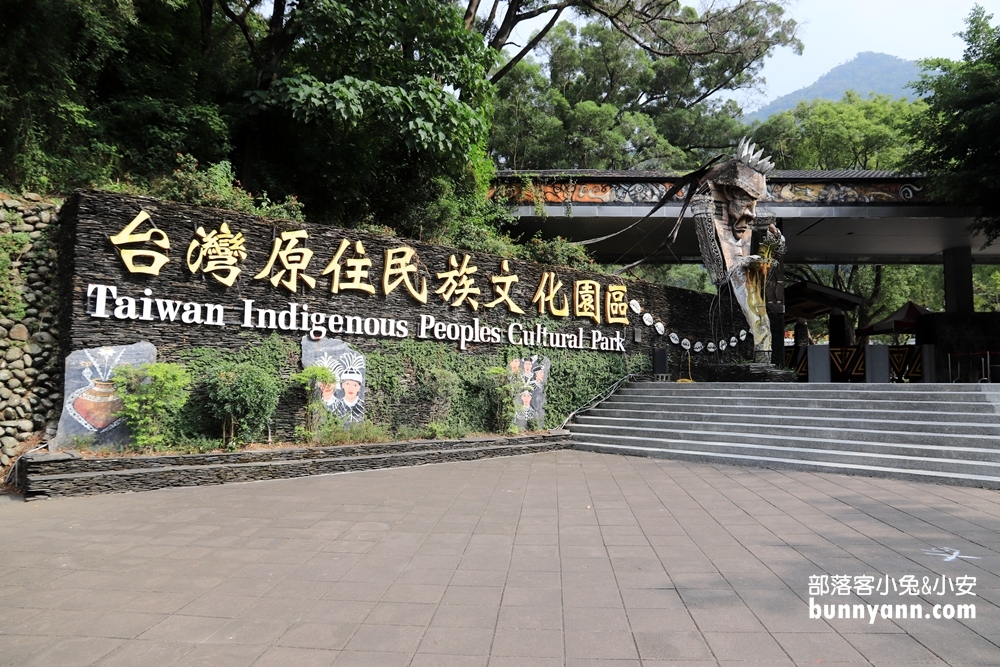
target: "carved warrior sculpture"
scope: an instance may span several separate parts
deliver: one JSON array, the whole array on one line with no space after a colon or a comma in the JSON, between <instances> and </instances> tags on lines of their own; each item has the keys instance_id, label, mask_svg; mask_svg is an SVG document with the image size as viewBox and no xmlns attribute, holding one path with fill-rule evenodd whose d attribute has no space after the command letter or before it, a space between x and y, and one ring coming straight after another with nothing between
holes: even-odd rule
<instances>
[{"instance_id":1,"label":"carved warrior sculpture","mask_svg":"<svg viewBox=\"0 0 1000 667\"><path fill-rule=\"evenodd\" d=\"M764 292L768 271L785 249L784 239L770 218L757 218L756 204L766 192L766 174L775 167L769 158L762 158L762 151L754 152L756 146L744 138L739 144L734 157L707 172L699 182L692 184L691 208L696 222L699 244L704 264L715 286L729 283L750 326L754 340L756 361L770 361L771 337ZM751 256L751 238L753 230L761 230L765 232L759 244L759 254Z\"/></svg>"}]
</instances>

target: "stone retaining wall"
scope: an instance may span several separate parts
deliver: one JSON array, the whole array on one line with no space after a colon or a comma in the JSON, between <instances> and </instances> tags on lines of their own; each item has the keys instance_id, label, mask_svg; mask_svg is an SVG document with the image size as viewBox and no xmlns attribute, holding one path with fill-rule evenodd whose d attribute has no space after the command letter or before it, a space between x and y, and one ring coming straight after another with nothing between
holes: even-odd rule
<instances>
[{"instance_id":1,"label":"stone retaining wall","mask_svg":"<svg viewBox=\"0 0 1000 667\"><path fill-rule=\"evenodd\" d=\"M56 242L58 223L57 202L47 201L30 192L19 198L0 192L0 235L9 237L18 232L27 234L28 242L11 254L10 271L0 271L0 281L20 303L19 307L12 307L0 299L0 468L8 465L11 458L25 449L47 431L52 435L58 418L62 387L62 371L58 343L58 292L56 288L58 272Z\"/></svg>"},{"instance_id":2,"label":"stone retaining wall","mask_svg":"<svg viewBox=\"0 0 1000 667\"><path fill-rule=\"evenodd\" d=\"M145 491L162 488L206 485L308 476L314 475L475 459L555 450L567 446L567 434L563 432L511 437L491 437L444 441L411 441L362 445L151 457L130 457L83 459L75 452L38 453L22 456L18 464L18 485L26 497L82 495Z\"/></svg>"}]
</instances>

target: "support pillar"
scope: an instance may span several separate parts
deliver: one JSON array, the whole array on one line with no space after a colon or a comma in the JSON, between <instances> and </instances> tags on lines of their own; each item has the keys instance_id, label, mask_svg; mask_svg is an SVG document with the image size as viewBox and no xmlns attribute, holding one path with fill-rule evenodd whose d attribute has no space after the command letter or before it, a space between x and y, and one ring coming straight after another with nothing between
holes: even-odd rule
<instances>
[{"instance_id":1,"label":"support pillar","mask_svg":"<svg viewBox=\"0 0 1000 667\"><path fill-rule=\"evenodd\" d=\"M768 316L770 321L771 339L771 363L783 367L785 363L784 334L785 330L784 318L785 314L784 285L784 255L777 257L777 262L770 270L767 282L765 286L765 299ZM776 219L774 224L781 232L783 227L782 219Z\"/></svg>"},{"instance_id":2,"label":"support pillar","mask_svg":"<svg viewBox=\"0 0 1000 667\"><path fill-rule=\"evenodd\" d=\"M840 308L832 308L829 317L829 327L828 331L829 339L829 347L834 348L843 348L848 346L850 342L848 331L848 324L846 315Z\"/></svg>"},{"instance_id":3,"label":"support pillar","mask_svg":"<svg viewBox=\"0 0 1000 667\"><path fill-rule=\"evenodd\" d=\"M974 313L972 263L971 248L967 246L945 249L943 253L944 263L945 305L947 313L968 314Z\"/></svg>"}]
</instances>

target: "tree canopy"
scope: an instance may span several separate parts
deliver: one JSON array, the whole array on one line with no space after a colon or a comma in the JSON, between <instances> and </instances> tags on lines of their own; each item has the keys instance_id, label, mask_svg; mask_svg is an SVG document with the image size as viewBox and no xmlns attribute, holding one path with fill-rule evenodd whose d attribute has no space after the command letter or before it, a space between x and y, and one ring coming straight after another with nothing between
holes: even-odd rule
<instances>
[{"instance_id":1,"label":"tree canopy","mask_svg":"<svg viewBox=\"0 0 1000 667\"><path fill-rule=\"evenodd\" d=\"M849 91L840 102L820 99L799 103L794 110L776 113L752 129L753 136L772 156L778 169L833 169L894 170L899 168L913 145L908 135L909 126L926 108L926 104L920 100L912 102L875 94L867 99Z\"/></svg>"},{"instance_id":2,"label":"tree canopy","mask_svg":"<svg viewBox=\"0 0 1000 667\"><path fill-rule=\"evenodd\" d=\"M967 44L962 60L932 59L923 61L925 72L916 88L926 98L928 110L914 119L912 131L919 143L906 164L907 168L927 174L933 196L942 200L982 208L974 226L984 234L989 244L1000 237L1000 182L996 179L1000 165L1000 27L990 26L991 16L977 5L968 16L966 30L959 34Z\"/></svg>"},{"instance_id":3,"label":"tree canopy","mask_svg":"<svg viewBox=\"0 0 1000 667\"><path fill-rule=\"evenodd\" d=\"M544 65L530 58L518 62L497 84L497 105L491 137L491 150L499 165L514 169L571 168L612 169L684 169L698 164L706 154L730 147L745 130L739 119L741 111L733 101L722 102L710 97L720 89L744 86L745 76L732 77L729 71L691 75L692 62L680 57L663 58L642 48L606 20L598 18L580 28L569 22L561 22L536 45L544 60Z\"/></svg>"}]
</instances>

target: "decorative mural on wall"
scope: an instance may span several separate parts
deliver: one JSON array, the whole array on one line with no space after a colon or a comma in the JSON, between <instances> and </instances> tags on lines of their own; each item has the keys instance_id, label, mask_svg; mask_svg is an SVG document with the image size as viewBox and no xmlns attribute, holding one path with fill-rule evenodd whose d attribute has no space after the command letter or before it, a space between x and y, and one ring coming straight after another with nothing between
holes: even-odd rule
<instances>
[{"instance_id":1,"label":"decorative mural on wall","mask_svg":"<svg viewBox=\"0 0 1000 667\"><path fill-rule=\"evenodd\" d=\"M549 204L614 204L631 205L640 204L656 205L674 184L671 180L602 181L598 176L586 182L546 182L544 178L529 187L521 183L505 183L492 190L490 195L519 205L533 205L537 200ZM869 178L853 181L848 178L840 182L804 181L778 181L769 183L760 201L764 203L862 204L881 203L906 203L928 201L925 188L915 183L901 182L897 179L881 181ZM671 200L679 203L685 199L687 189L681 189Z\"/></svg>"},{"instance_id":2,"label":"decorative mural on wall","mask_svg":"<svg viewBox=\"0 0 1000 667\"><path fill-rule=\"evenodd\" d=\"M60 417L56 439L57 443L67 442L77 437L92 438L97 445L121 442L128 439L128 432L123 419L117 415L123 406L122 400L115 392L112 379L115 368L124 365L134 366L146 363L155 363L157 355L156 347L147 341L124 346L107 346L77 350L70 354L65 361L63 412Z\"/></svg>"},{"instance_id":3,"label":"decorative mural on wall","mask_svg":"<svg viewBox=\"0 0 1000 667\"><path fill-rule=\"evenodd\" d=\"M549 358L534 355L530 357L512 359L507 366L508 383L512 390L512 398L515 409L513 421L518 429L523 430L534 427L541 428L544 424L545 390L549 377L551 362Z\"/></svg>"},{"instance_id":4,"label":"decorative mural on wall","mask_svg":"<svg viewBox=\"0 0 1000 667\"><path fill-rule=\"evenodd\" d=\"M336 378L336 383L320 384L321 400L328 411L348 424L363 422L365 417L365 387L366 361L364 355L353 349L341 339L329 339L313 340L305 335L302 339L302 367L321 366L331 371Z\"/></svg>"}]
</instances>

